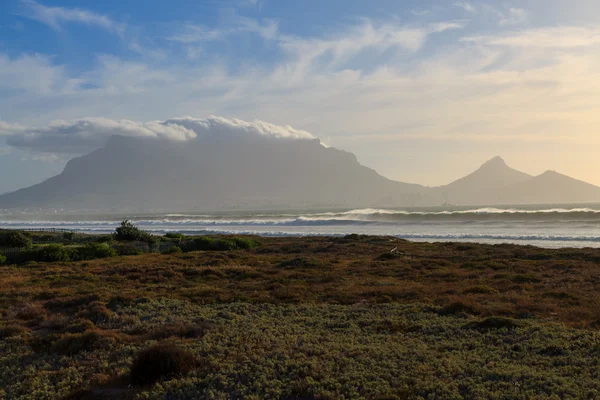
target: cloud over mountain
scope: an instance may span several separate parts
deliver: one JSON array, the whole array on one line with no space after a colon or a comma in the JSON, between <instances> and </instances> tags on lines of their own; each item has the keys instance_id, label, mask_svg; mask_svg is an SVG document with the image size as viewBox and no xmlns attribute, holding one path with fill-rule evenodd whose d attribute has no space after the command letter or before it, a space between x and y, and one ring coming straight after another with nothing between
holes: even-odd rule
<instances>
[{"instance_id":1,"label":"cloud over mountain","mask_svg":"<svg viewBox=\"0 0 600 400\"><path fill-rule=\"evenodd\" d=\"M54 121L43 127L28 127L7 123L0 120L0 134L8 136L7 143L12 146L40 152L51 153L83 154L103 146L108 137L115 135L138 137L146 137L172 141L185 141L194 139L198 137L216 137L225 138L246 137L288 139L314 139L313 135L305 131L296 129L290 126L280 126L257 120L250 122L237 119L231 119L215 116L200 119L189 117L174 118L164 121L139 122L128 120L115 120L104 118L88 118L66 121L60 120Z\"/></svg>"}]
</instances>

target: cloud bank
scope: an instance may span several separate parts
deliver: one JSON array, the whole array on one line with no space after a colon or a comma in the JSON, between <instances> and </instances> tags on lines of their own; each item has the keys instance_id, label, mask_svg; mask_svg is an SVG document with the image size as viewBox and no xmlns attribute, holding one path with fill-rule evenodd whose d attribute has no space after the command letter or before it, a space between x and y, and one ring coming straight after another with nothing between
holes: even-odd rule
<instances>
[{"instance_id":1,"label":"cloud bank","mask_svg":"<svg viewBox=\"0 0 600 400\"><path fill-rule=\"evenodd\" d=\"M82 154L102 147L110 136L117 135L151 138L172 141L185 141L192 140L198 137L215 137L231 139L239 137L247 137L281 139L315 139L310 133L287 126L280 126L257 120L251 122L214 116L200 119L189 117L175 118L164 121L139 122L128 120L113 120L105 118L88 118L66 121L54 121L43 127L27 127L0 121L0 135L7 136L7 145L36 152L49 153Z\"/></svg>"}]
</instances>

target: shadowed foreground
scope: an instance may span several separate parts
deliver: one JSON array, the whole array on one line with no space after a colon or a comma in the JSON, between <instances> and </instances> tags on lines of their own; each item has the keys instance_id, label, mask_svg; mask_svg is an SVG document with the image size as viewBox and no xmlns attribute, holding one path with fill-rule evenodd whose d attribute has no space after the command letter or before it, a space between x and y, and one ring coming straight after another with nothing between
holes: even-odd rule
<instances>
[{"instance_id":1,"label":"shadowed foreground","mask_svg":"<svg viewBox=\"0 0 600 400\"><path fill-rule=\"evenodd\" d=\"M40 399L71 398L151 398L155 399L236 398L332 399L343 398L403 399L408 398L600 398L600 296L596 290L600 281L600 250L551 250L508 245L442 244L412 243L392 238L351 236L344 238L260 238L261 246L248 250L194 252L174 255L151 254L62 264L31 264L19 267L0 267L0 305L3 318L0 337L0 397ZM130 368L139 351L161 342L185 351L186 370L150 384L144 379L130 380Z\"/></svg>"}]
</instances>

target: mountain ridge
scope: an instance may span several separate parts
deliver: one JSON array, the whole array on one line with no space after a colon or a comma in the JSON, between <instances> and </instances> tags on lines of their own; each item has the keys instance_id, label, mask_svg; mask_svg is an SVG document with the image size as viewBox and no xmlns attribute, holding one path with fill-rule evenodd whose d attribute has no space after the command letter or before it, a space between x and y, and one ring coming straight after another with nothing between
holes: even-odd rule
<instances>
[{"instance_id":1,"label":"mountain ridge","mask_svg":"<svg viewBox=\"0 0 600 400\"><path fill-rule=\"evenodd\" d=\"M446 185L431 188L387 179L374 170L359 163L355 155L346 151L323 146L318 138L300 140L240 137L226 140L213 136L186 142L177 142L113 135L104 147L68 161L62 173L38 184L0 196L0 208L66 208L104 210L183 210L273 208L345 208L434 206L442 204L483 205L550 203L581 203L600 202L600 187L549 170L536 177L512 168L499 156L493 157L473 172Z\"/></svg>"}]
</instances>

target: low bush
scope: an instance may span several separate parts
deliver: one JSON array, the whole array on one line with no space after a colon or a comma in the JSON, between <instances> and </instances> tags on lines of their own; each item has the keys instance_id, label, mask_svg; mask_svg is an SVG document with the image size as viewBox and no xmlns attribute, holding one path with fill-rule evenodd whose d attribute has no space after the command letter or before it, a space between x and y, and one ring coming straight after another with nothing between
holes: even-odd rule
<instances>
[{"instance_id":1,"label":"low bush","mask_svg":"<svg viewBox=\"0 0 600 400\"><path fill-rule=\"evenodd\" d=\"M498 293L498 290L486 285L476 285L478 286L473 286L466 289L465 289L463 293L468 294L493 294Z\"/></svg>"},{"instance_id":2,"label":"low bush","mask_svg":"<svg viewBox=\"0 0 600 400\"><path fill-rule=\"evenodd\" d=\"M75 315L77 318L86 319L91 321L95 324L102 323L109 321L114 316L113 312L106 307L102 302L98 301L94 301L82 310Z\"/></svg>"},{"instance_id":3,"label":"low bush","mask_svg":"<svg viewBox=\"0 0 600 400\"><path fill-rule=\"evenodd\" d=\"M22 307L16 310L15 317L19 319L27 321L36 320L43 320L46 315L46 310L37 304L27 304Z\"/></svg>"},{"instance_id":4,"label":"low bush","mask_svg":"<svg viewBox=\"0 0 600 400\"><path fill-rule=\"evenodd\" d=\"M259 246L258 242L252 239L235 237L231 238L218 238L216 239L208 237L203 236L199 237L196 237L185 242L182 247L182 251L225 251L243 249L251 249Z\"/></svg>"},{"instance_id":5,"label":"low bush","mask_svg":"<svg viewBox=\"0 0 600 400\"><path fill-rule=\"evenodd\" d=\"M37 261L44 262L68 262L72 260L77 258L77 250L73 248L68 248L61 245L55 244L51 244L46 246L41 247L38 251L38 257Z\"/></svg>"},{"instance_id":6,"label":"low bush","mask_svg":"<svg viewBox=\"0 0 600 400\"><path fill-rule=\"evenodd\" d=\"M113 234L113 238L118 241L138 241L145 242L151 245L157 242L157 238L153 235L148 232L142 230L137 227L131 222L128 220L126 220L121 223L121 225L115 229L115 233Z\"/></svg>"},{"instance_id":7,"label":"low bush","mask_svg":"<svg viewBox=\"0 0 600 400\"><path fill-rule=\"evenodd\" d=\"M163 251L162 254L177 254L182 253L182 249L180 247L176 246L173 246Z\"/></svg>"},{"instance_id":8,"label":"low bush","mask_svg":"<svg viewBox=\"0 0 600 400\"><path fill-rule=\"evenodd\" d=\"M140 385L152 384L158 381L183 375L192 370L196 362L195 357L190 352L172 344L159 344L141 351L134 360L131 369L130 377L133 384Z\"/></svg>"},{"instance_id":9,"label":"low bush","mask_svg":"<svg viewBox=\"0 0 600 400\"><path fill-rule=\"evenodd\" d=\"M399 257L397 254L389 252L385 252L387 253L383 253L376 258L376 260L383 261L394 260L398 258Z\"/></svg>"},{"instance_id":10,"label":"low bush","mask_svg":"<svg viewBox=\"0 0 600 400\"><path fill-rule=\"evenodd\" d=\"M114 257L118 255L117 251L111 247L106 243L87 243L85 246L78 249L78 255L80 260L89 260L93 259Z\"/></svg>"},{"instance_id":11,"label":"low bush","mask_svg":"<svg viewBox=\"0 0 600 400\"><path fill-rule=\"evenodd\" d=\"M7 247L26 248L31 247L32 243L32 239L24 233L19 231L4 231L0 233L0 247Z\"/></svg>"},{"instance_id":12,"label":"low bush","mask_svg":"<svg viewBox=\"0 0 600 400\"><path fill-rule=\"evenodd\" d=\"M474 322L467 325L468 328L474 329L482 331L487 331L497 329L513 329L518 327L521 325L513 319L509 318L501 317L489 317L480 321Z\"/></svg>"},{"instance_id":13,"label":"low bush","mask_svg":"<svg viewBox=\"0 0 600 400\"><path fill-rule=\"evenodd\" d=\"M208 330L212 328L212 324L207 322L188 324L179 322L173 324L161 326L150 333L149 336L151 339L158 340L174 337L191 339L192 338L200 338L204 336Z\"/></svg>"},{"instance_id":14,"label":"low bush","mask_svg":"<svg viewBox=\"0 0 600 400\"><path fill-rule=\"evenodd\" d=\"M145 252L134 245L135 244L125 243L127 244L122 244L115 247L116 252L117 251L118 256L123 256L140 255L144 253Z\"/></svg>"},{"instance_id":15,"label":"low bush","mask_svg":"<svg viewBox=\"0 0 600 400\"><path fill-rule=\"evenodd\" d=\"M3 339L16 336L21 336L24 334L28 333L28 329L20 325L7 325L9 326L0 327L0 339Z\"/></svg>"},{"instance_id":16,"label":"low bush","mask_svg":"<svg viewBox=\"0 0 600 400\"><path fill-rule=\"evenodd\" d=\"M185 235L181 233L169 232L164 235L166 238L173 239L177 239L181 240L185 239Z\"/></svg>"},{"instance_id":17,"label":"low bush","mask_svg":"<svg viewBox=\"0 0 600 400\"><path fill-rule=\"evenodd\" d=\"M3 265L7 263L7 257L1 253L0 254L0 265Z\"/></svg>"},{"instance_id":18,"label":"low bush","mask_svg":"<svg viewBox=\"0 0 600 400\"><path fill-rule=\"evenodd\" d=\"M308 268L317 267L321 265L317 262L303 257L298 257L292 259L281 262L278 266L280 268Z\"/></svg>"},{"instance_id":19,"label":"low bush","mask_svg":"<svg viewBox=\"0 0 600 400\"><path fill-rule=\"evenodd\" d=\"M95 241L99 243L107 243L111 241L112 241L112 237L109 235L103 235L101 236L97 236L99 237L95 238Z\"/></svg>"},{"instance_id":20,"label":"low bush","mask_svg":"<svg viewBox=\"0 0 600 400\"><path fill-rule=\"evenodd\" d=\"M82 333L69 333L62 335L60 339L51 345L50 350L51 352L71 356L79 353L83 351L91 351L97 349L107 349L117 341L115 335L108 334L98 331L89 331Z\"/></svg>"},{"instance_id":21,"label":"low bush","mask_svg":"<svg viewBox=\"0 0 600 400\"><path fill-rule=\"evenodd\" d=\"M466 304L462 302L454 302L443 307L437 312L441 315L448 316L453 315L468 314L475 315L480 314L479 310L478 310L473 306Z\"/></svg>"}]
</instances>

